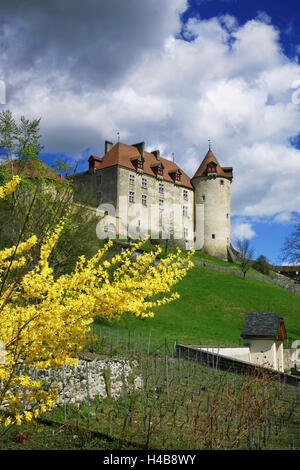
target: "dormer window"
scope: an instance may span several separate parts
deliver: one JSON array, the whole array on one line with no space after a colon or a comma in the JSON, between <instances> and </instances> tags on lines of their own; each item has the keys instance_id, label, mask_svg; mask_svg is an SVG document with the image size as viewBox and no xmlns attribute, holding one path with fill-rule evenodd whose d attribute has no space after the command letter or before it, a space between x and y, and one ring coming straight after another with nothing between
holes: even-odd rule
<instances>
[{"instance_id":1,"label":"dormer window","mask_svg":"<svg viewBox=\"0 0 300 470\"><path fill-rule=\"evenodd\" d=\"M160 162L157 164L151 165L151 168L153 172L159 179L163 179L163 174L164 168L161 162Z\"/></svg>"},{"instance_id":2,"label":"dormer window","mask_svg":"<svg viewBox=\"0 0 300 470\"><path fill-rule=\"evenodd\" d=\"M216 163L212 162L208 164L207 169L207 174L210 175L216 175L217 173L217 167Z\"/></svg>"},{"instance_id":3,"label":"dormer window","mask_svg":"<svg viewBox=\"0 0 300 470\"><path fill-rule=\"evenodd\" d=\"M179 169L174 169L176 170L169 171L169 175L170 175L175 184L180 184L181 182L181 173Z\"/></svg>"},{"instance_id":4,"label":"dormer window","mask_svg":"<svg viewBox=\"0 0 300 470\"><path fill-rule=\"evenodd\" d=\"M131 161L133 165L138 173L143 173L144 167L144 159L141 155L139 158L135 158L131 159Z\"/></svg>"}]
</instances>

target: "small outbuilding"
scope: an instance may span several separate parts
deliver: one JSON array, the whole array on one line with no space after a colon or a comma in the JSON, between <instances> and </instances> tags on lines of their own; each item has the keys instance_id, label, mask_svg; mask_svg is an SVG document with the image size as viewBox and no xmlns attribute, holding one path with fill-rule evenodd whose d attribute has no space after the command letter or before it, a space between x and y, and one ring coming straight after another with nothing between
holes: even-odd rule
<instances>
[{"instance_id":1,"label":"small outbuilding","mask_svg":"<svg viewBox=\"0 0 300 470\"><path fill-rule=\"evenodd\" d=\"M242 330L241 335L244 340L245 346L248 346L250 351L250 362L284 372L283 342L286 337L286 332L283 318L274 312L247 312Z\"/></svg>"}]
</instances>

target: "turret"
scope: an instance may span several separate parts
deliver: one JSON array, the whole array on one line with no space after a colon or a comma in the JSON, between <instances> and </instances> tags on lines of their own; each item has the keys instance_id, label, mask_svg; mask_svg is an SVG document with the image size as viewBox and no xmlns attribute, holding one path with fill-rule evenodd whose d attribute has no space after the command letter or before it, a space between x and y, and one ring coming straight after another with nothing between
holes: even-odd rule
<instances>
[{"instance_id":1,"label":"turret","mask_svg":"<svg viewBox=\"0 0 300 470\"><path fill-rule=\"evenodd\" d=\"M210 148L207 153L191 181L195 189L194 195L195 207L195 249L203 249L205 253L226 260L228 259L228 248L230 245L230 188L232 180L232 167L221 167Z\"/></svg>"}]
</instances>

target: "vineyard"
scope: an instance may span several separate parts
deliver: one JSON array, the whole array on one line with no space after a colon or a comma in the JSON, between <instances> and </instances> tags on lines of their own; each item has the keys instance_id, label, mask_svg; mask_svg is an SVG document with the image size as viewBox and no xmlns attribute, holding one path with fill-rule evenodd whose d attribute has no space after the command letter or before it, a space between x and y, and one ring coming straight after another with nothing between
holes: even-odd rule
<instances>
[{"instance_id":1,"label":"vineyard","mask_svg":"<svg viewBox=\"0 0 300 470\"><path fill-rule=\"evenodd\" d=\"M219 370L217 361L212 368L201 365L201 352L197 359L185 358L176 353L175 343L166 341L159 346L152 347L151 331L146 338L134 331L120 330L113 331L109 328L102 328L88 340L88 350L80 358L86 362L84 382L85 398L78 401L64 395L64 386L62 390L62 404L43 416L44 422L68 425L76 430L84 430L114 441L116 448L165 449L296 449L300 449L300 410L297 388L283 383L279 376L271 376L258 370L251 375ZM120 392L118 396L113 396L113 379L109 368L104 370L102 377L104 381L106 393L104 397L97 396L91 397L91 383L90 372L93 362L110 358L120 363ZM125 363L131 363L131 374L125 373Z\"/></svg>"}]
</instances>

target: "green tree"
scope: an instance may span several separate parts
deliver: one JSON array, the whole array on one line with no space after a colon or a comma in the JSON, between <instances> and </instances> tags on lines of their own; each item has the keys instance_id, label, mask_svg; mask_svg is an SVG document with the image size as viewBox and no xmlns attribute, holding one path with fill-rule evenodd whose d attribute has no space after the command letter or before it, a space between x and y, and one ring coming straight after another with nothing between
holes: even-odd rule
<instances>
[{"instance_id":1,"label":"green tree","mask_svg":"<svg viewBox=\"0 0 300 470\"><path fill-rule=\"evenodd\" d=\"M59 241L52 252L50 262L56 273L60 274L73 271L77 257L84 254L89 259L102 245L96 234L96 225L98 221L94 214L87 205L88 195L82 201L76 187L72 183L72 174L70 179L58 179L56 172L42 163L38 157L43 146L40 141L41 137L39 129L40 119L28 120L23 115L17 125L11 111L7 110L0 113L1 150L4 160L10 165L0 165L0 184L4 184L11 179L11 172L17 172L21 178L21 182L13 193L4 199L0 200L0 250L24 240L34 233L41 241L49 226L64 217L67 207L71 208ZM59 157L51 166L60 173L69 171L76 172L77 165L72 166ZM27 213L26 223L24 226L24 217ZM34 256L32 262L35 262Z\"/></svg>"},{"instance_id":2,"label":"green tree","mask_svg":"<svg viewBox=\"0 0 300 470\"><path fill-rule=\"evenodd\" d=\"M267 259L264 255L260 255L253 263L253 268L262 273L268 275L271 269L271 265L269 263Z\"/></svg>"},{"instance_id":3,"label":"green tree","mask_svg":"<svg viewBox=\"0 0 300 470\"><path fill-rule=\"evenodd\" d=\"M20 121L18 128L17 136L16 155L19 158L33 157L37 157L44 146L41 145L40 140L41 136L39 133L40 129L39 128L41 118L32 120L27 119L23 116L21 116Z\"/></svg>"},{"instance_id":4,"label":"green tree","mask_svg":"<svg viewBox=\"0 0 300 470\"><path fill-rule=\"evenodd\" d=\"M3 110L0 114L0 158L11 163L11 173L13 176L13 157L15 153L18 141L19 130L10 110Z\"/></svg>"},{"instance_id":5,"label":"green tree","mask_svg":"<svg viewBox=\"0 0 300 470\"><path fill-rule=\"evenodd\" d=\"M77 170L78 163L77 163L74 165L70 165L65 158L65 160L62 160L61 158L57 158L51 165L51 167L56 171L61 174L66 174L70 173L71 170L72 174L75 174Z\"/></svg>"}]
</instances>

